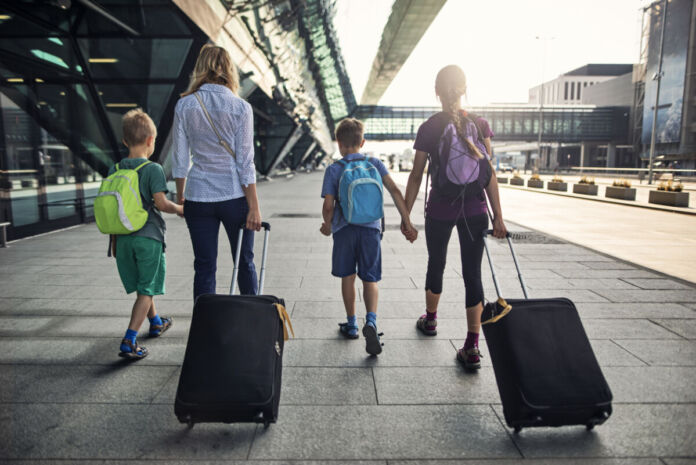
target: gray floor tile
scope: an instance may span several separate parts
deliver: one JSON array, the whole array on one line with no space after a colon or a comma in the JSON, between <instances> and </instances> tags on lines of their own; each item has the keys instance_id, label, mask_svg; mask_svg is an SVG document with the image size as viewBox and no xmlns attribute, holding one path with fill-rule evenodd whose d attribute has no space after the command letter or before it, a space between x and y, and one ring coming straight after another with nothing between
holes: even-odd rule
<instances>
[{"instance_id":1,"label":"gray floor tile","mask_svg":"<svg viewBox=\"0 0 696 465\"><path fill-rule=\"evenodd\" d=\"M331 302L299 300L295 302L292 315L293 318L335 318L341 321L345 318L345 309L342 302ZM378 306L378 320L394 318L404 319L413 318L415 323L415 319L424 313L425 309L424 294L421 298L414 301L402 301L380 302ZM460 318L464 315L465 310L462 305L450 302L443 302L438 309L438 318L444 318L455 319ZM356 303L356 314L361 318L365 313L365 308L363 303Z\"/></svg>"},{"instance_id":2,"label":"gray floor tile","mask_svg":"<svg viewBox=\"0 0 696 465\"><path fill-rule=\"evenodd\" d=\"M600 295L613 302L627 302L634 303L643 302L660 303L664 302L685 303L696 301L696 290L605 290L601 289L595 291Z\"/></svg>"},{"instance_id":3,"label":"gray floor tile","mask_svg":"<svg viewBox=\"0 0 696 465\"><path fill-rule=\"evenodd\" d=\"M614 367L604 373L614 396L614 403L696 403L696 390L693 386L696 382L696 367Z\"/></svg>"},{"instance_id":4,"label":"gray floor tile","mask_svg":"<svg viewBox=\"0 0 696 465\"><path fill-rule=\"evenodd\" d=\"M416 463L420 465L665 465L658 459L649 459L631 458L627 459L595 458L588 459L578 458L531 459L526 458L522 460L518 459L513 460L499 459L449 460L430 460L420 461L402 460L396 461L390 460L388 465L415 465Z\"/></svg>"},{"instance_id":5,"label":"gray floor tile","mask_svg":"<svg viewBox=\"0 0 696 465\"><path fill-rule=\"evenodd\" d=\"M21 402L36 403L133 403L146 404L153 400L175 371L175 367L155 367L137 366L120 359L114 361L111 365L97 366L53 366L31 365L0 365L0 383L3 387L0 391L0 402L5 403Z\"/></svg>"},{"instance_id":6,"label":"gray floor tile","mask_svg":"<svg viewBox=\"0 0 696 465\"><path fill-rule=\"evenodd\" d=\"M658 319L652 320L656 323L688 339L696 339L696 318L691 319Z\"/></svg>"},{"instance_id":7,"label":"gray floor tile","mask_svg":"<svg viewBox=\"0 0 696 465\"><path fill-rule=\"evenodd\" d=\"M43 332L58 320L60 318L44 317L34 317L24 316L8 317L0 317L0 336L10 336L15 335L19 336L39 333Z\"/></svg>"},{"instance_id":8,"label":"gray floor tile","mask_svg":"<svg viewBox=\"0 0 696 465\"><path fill-rule=\"evenodd\" d=\"M605 260L603 261L580 261L579 263L589 268L597 270L628 270L635 269L635 267L629 264L623 262L612 260Z\"/></svg>"},{"instance_id":9,"label":"gray floor tile","mask_svg":"<svg viewBox=\"0 0 696 465\"><path fill-rule=\"evenodd\" d=\"M576 306L582 319L588 318L609 319L615 318L619 319L628 318L692 318L696 317L696 313L682 304L664 303L657 305L653 303L577 303Z\"/></svg>"},{"instance_id":10,"label":"gray floor tile","mask_svg":"<svg viewBox=\"0 0 696 465\"><path fill-rule=\"evenodd\" d=\"M619 340L614 340L614 342L647 363L654 366L696 366L696 341L676 340L661 340L656 343L654 339L638 340Z\"/></svg>"},{"instance_id":11,"label":"gray floor tile","mask_svg":"<svg viewBox=\"0 0 696 465\"><path fill-rule=\"evenodd\" d=\"M666 465L696 465L696 458L687 458L683 459L677 458L664 458L662 459Z\"/></svg>"},{"instance_id":12,"label":"gray floor tile","mask_svg":"<svg viewBox=\"0 0 696 465\"><path fill-rule=\"evenodd\" d=\"M379 330L385 332L385 335L391 339L430 339L434 338L441 339L457 339L466 337L467 329L467 323L464 312L460 315L463 318L453 319L438 318L437 336L426 336L420 331L416 329L416 319L426 311L424 311L420 314L415 315L411 318L404 318L400 319L392 318L385 318L378 321Z\"/></svg>"},{"instance_id":13,"label":"gray floor tile","mask_svg":"<svg viewBox=\"0 0 696 465\"><path fill-rule=\"evenodd\" d=\"M57 338L53 337L39 338L25 338L3 337L0 341L0 363L13 364L69 364L92 365L110 365L117 361L121 360L117 355L121 338ZM178 365L182 364L186 340L179 338L170 338L164 337L140 342L149 349L149 354L146 358L135 362L139 365Z\"/></svg>"},{"instance_id":14,"label":"gray floor tile","mask_svg":"<svg viewBox=\"0 0 696 465\"><path fill-rule=\"evenodd\" d=\"M596 279L613 278L659 278L661 275L647 270L631 268L632 269L592 269L578 270L568 269L556 270L555 273L566 278L592 278Z\"/></svg>"},{"instance_id":15,"label":"gray floor tile","mask_svg":"<svg viewBox=\"0 0 696 465\"><path fill-rule=\"evenodd\" d=\"M642 319L583 319L583 324L587 334L590 339L677 339L680 337L648 320Z\"/></svg>"},{"instance_id":16,"label":"gray floor tile","mask_svg":"<svg viewBox=\"0 0 696 465\"><path fill-rule=\"evenodd\" d=\"M696 456L696 405L652 404L616 404L611 419L588 434L582 427L553 428L532 428L523 430L520 434L513 437L524 456L529 458L546 457L646 457L673 456ZM501 416L503 407L495 407Z\"/></svg>"},{"instance_id":17,"label":"gray floor tile","mask_svg":"<svg viewBox=\"0 0 696 465\"><path fill-rule=\"evenodd\" d=\"M410 340L392 340L385 337L382 339L385 344L383 352L377 357L373 357L366 353L364 339L354 340L339 339L331 340L298 340L289 342L286 346L284 358L284 366L315 367L362 367L385 366L450 366L454 363L455 351L449 340L430 340L426 341Z\"/></svg>"},{"instance_id":18,"label":"gray floor tile","mask_svg":"<svg viewBox=\"0 0 696 465\"><path fill-rule=\"evenodd\" d=\"M485 367L477 371L467 371L457 364L452 363L447 367L377 367L373 369L379 404L489 404L493 402L499 402L499 395L492 367Z\"/></svg>"},{"instance_id":19,"label":"gray floor tile","mask_svg":"<svg viewBox=\"0 0 696 465\"><path fill-rule=\"evenodd\" d=\"M422 458L519 457L518 453L489 406L400 406L296 407L286 406L283 410L283 421L264 431L258 430L249 458L256 459L281 458L302 459ZM428 436L439 447L423 447L424 430ZM470 429L471 421L478 426L474 429Z\"/></svg>"},{"instance_id":20,"label":"gray floor tile","mask_svg":"<svg viewBox=\"0 0 696 465\"><path fill-rule=\"evenodd\" d=\"M656 279L634 278L623 278L623 281L643 289L666 290L685 290L694 289L694 287L672 279Z\"/></svg>"},{"instance_id":21,"label":"gray floor tile","mask_svg":"<svg viewBox=\"0 0 696 465\"><path fill-rule=\"evenodd\" d=\"M372 405L377 403L372 372L370 368L314 368L292 367L288 366L283 369L283 388L281 398L281 404L286 405Z\"/></svg>"},{"instance_id":22,"label":"gray floor tile","mask_svg":"<svg viewBox=\"0 0 696 465\"><path fill-rule=\"evenodd\" d=\"M571 278L568 280L573 287L579 289L595 290L600 289L637 289L637 287L623 280L612 278Z\"/></svg>"},{"instance_id":23,"label":"gray floor tile","mask_svg":"<svg viewBox=\"0 0 696 465\"><path fill-rule=\"evenodd\" d=\"M178 422L170 405L154 405L148 406L124 404L5 404L0 411L0 459L27 458L35 459L46 458L88 459L105 458L124 460L142 458L172 459L223 458L235 459L246 458L256 427L255 425L233 425L201 424L190 430Z\"/></svg>"}]
</instances>

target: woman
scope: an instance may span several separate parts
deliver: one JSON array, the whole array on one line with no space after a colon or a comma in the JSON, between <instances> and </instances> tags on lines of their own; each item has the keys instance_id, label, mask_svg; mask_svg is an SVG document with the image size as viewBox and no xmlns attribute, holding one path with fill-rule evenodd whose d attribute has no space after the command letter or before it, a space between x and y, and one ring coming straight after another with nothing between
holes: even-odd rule
<instances>
[{"instance_id":1,"label":"woman","mask_svg":"<svg viewBox=\"0 0 696 465\"><path fill-rule=\"evenodd\" d=\"M239 85L238 74L227 51L220 47L205 44L198 57L188 89L176 105L174 120L173 155L173 173L176 183L178 202L184 205L184 215L190 234L195 258L194 301L199 295L215 293L219 227L221 222L226 230L233 252L235 250L240 227L245 225L240 259L238 283L241 294L257 294L257 277L253 259L253 230L261 230L261 219L255 181L256 174L253 145L253 115L251 106L236 95ZM210 115L222 139L231 149L232 154L222 144L205 113L204 105Z\"/></svg>"},{"instance_id":2,"label":"woman","mask_svg":"<svg viewBox=\"0 0 696 465\"><path fill-rule=\"evenodd\" d=\"M459 236L463 277L466 290L466 303L468 332L465 344L457 353L457 358L467 369L480 368L480 354L478 343L483 305L483 288L481 278L481 266L483 250L483 233L488 227L487 205L483 192L467 197L463 195L452 197L434 184L427 198L425 225L428 260L426 279L426 314L417 319L417 328L427 335L436 335L438 302L441 296L447 249L452 230L456 225ZM407 207L411 210L418 194L427 161L438 156L441 137L449 125L453 124L457 136L467 149L467 155L478 161L483 174L481 190L485 189L491 204L495 237L505 237L507 232L502 218L497 181L483 140L479 139L480 127L489 125L473 122L461 108L460 101L462 96L466 94L466 77L459 67L451 65L441 69L436 78L435 91L442 104L442 111L434 115L420 126L414 146L415 151L414 167L409 177L405 196Z\"/></svg>"}]
</instances>

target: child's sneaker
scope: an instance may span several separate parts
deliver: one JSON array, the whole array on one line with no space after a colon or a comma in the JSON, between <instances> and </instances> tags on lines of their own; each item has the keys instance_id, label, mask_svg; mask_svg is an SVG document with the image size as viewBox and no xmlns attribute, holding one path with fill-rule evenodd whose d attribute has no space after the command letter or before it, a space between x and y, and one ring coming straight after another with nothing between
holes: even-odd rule
<instances>
[{"instance_id":1,"label":"child's sneaker","mask_svg":"<svg viewBox=\"0 0 696 465\"><path fill-rule=\"evenodd\" d=\"M149 330L149 337L158 337L171 327L173 323L173 317L167 317L161 316L161 324L155 324L151 323Z\"/></svg>"},{"instance_id":2,"label":"child's sneaker","mask_svg":"<svg viewBox=\"0 0 696 465\"><path fill-rule=\"evenodd\" d=\"M148 350L144 347L138 345L137 342L127 338L124 338L121 343L119 356L124 358L131 359L140 359L145 358L148 354Z\"/></svg>"},{"instance_id":3,"label":"child's sneaker","mask_svg":"<svg viewBox=\"0 0 696 465\"><path fill-rule=\"evenodd\" d=\"M427 313L418 318L416 325L417 329L421 331L424 335L433 336L437 335L437 319L427 319Z\"/></svg>"},{"instance_id":4,"label":"child's sneaker","mask_svg":"<svg viewBox=\"0 0 696 465\"><path fill-rule=\"evenodd\" d=\"M357 325L348 323L349 322L339 323L339 332L345 337L349 339L357 339L359 336L358 329L359 329Z\"/></svg>"},{"instance_id":5,"label":"child's sneaker","mask_svg":"<svg viewBox=\"0 0 696 465\"><path fill-rule=\"evenodd\" d=\"M383 344L381 343L380 338L383 334L377 332L376 324L372 321L368 321L364 326L362 332L366 339L366 351L371 355L377 355L381 353Z\"/></svg>"},{"instance_id":6,"label":"child's sneaker","mask_svg":"<svg viewBox=\"0 0 696 465\"><path fill-rule=\"evenodd\" d=\"M457 360L463 364L466 369L480 369L481 365L480 360L483 356L478 348L479 347L474 346L466 350L463 348L458 350L456 356Z\"/></svg>"}]
</instances>

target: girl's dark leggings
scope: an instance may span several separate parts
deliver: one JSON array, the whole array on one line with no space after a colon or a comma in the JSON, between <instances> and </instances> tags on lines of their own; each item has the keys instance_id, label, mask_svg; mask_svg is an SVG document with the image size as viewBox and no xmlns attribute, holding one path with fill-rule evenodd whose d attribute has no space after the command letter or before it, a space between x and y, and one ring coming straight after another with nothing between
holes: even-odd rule
<instances>
[{"instance_id":1,"label":"girl's dark leggings","mask_svg":"<svg viewBox=\"0 0 696 465\"><path fill-rule=\"evenodd\" d=\"M426 216L425 225L426 240L428 252L428 262L426 278L426 289L435 294L442 294L443 280L448 245L454 225L456 225L459 237L461 253L462 273L466 290L466 308L472 307L482 302L484 297L481 276L481 267L484 244L482 235L484 230L488 228L488 218L486 214L482 214L465 219L447 221L433 219Z\"/></svg>"}]
</instances>

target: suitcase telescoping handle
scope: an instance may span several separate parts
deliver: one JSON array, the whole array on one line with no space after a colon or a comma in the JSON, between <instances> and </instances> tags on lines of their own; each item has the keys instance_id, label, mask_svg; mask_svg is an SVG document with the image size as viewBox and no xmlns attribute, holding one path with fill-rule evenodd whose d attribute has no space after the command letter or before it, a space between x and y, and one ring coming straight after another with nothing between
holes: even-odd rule
<instances>
[{"instance_id":1,"label":"suitcase telescoping handle","mask_svg":"<svg viewBox=\"0 0 696 465\"><path fill-rule=\"evenodd\" d=\"M262 228L265 230L263 247L261 268L259 280L258 295L262 295L265 281L265 269L268 246L269 233L271 228L269 223L265 222L262 222ZM243 225L239 231L234 261L234 266L231 285L230 288L230 295L235 295L238 275L238 266L240 259L243 236L245 229Z\"/></svg>"},{"instance_id":2,"label":"suitcase telescoping handle","mask_svg":"<svg viewBox=\"0 0 696 465\"><path fill-rule=\"evenodd\" d=\"M502 297L499 285L489 250L488 246L487 237L493 234L493 230L488 229L483 232L483 237L484 245L487 257L491 270L494 284L498 298ZM528 295L526 287L513 246L510 233L508 231L506 237L517 272L519 280L525 299L528 299Z\"/></svg>"}]
</instances>

